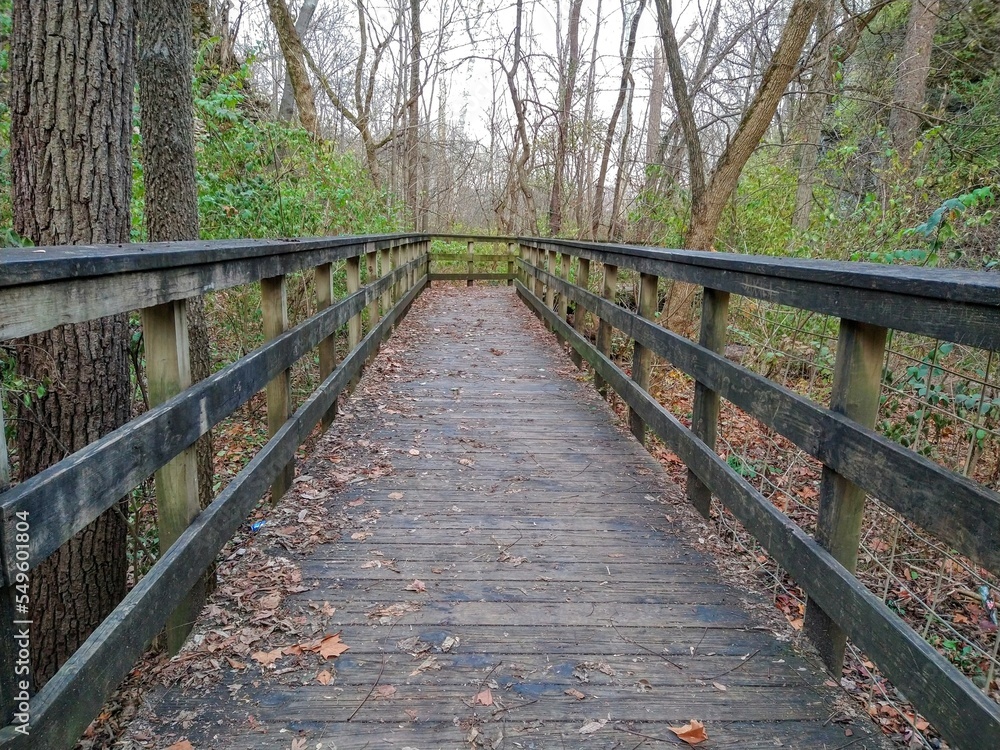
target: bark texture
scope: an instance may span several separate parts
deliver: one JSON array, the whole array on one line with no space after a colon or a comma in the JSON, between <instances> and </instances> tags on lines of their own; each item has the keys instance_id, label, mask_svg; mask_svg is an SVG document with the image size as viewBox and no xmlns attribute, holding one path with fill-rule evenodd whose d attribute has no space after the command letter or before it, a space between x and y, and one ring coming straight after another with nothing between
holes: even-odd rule
<instances>
[{"instance_id":1,"label":"bark texture","mask_svg":"<svg viewBox=\"0 0 1000 750\"><path fill-rule=\"evenodd\" d=\"M191 81L193 76L192 17L190 5L169 0L142 0L139 7L139 45L138 70L143 152L146 222L150 241L169 241L199 239L199 231ZM192 376L195 383L211 375L210 351L203 297L189 299L187 313ZM202 509L211 502L214 477L211 433L199 440L197 448L199 498Z\"/></svg>"},{"instance_id":2,"label":"bark texture","mask_svg":"<svg viewBox=\"0 0 1000 750\"><path fill-rule=\"evenodd\" d=\"M905 40L898 67L897 79L894 91L894 101L889 123L894 145L904 163L909 163L919 131L921 120L920 113L923 108L932 50L939 9L939 0L912 0Z\"/></svg>"},{"instance_id":3,"label":"bark texture","mask_svg":"<svg viewBox=\"0 0 1000 750\"><path fill-rule=\"evenodd\" d=\"M278 111L279 120L289 121L295 116L295 103L294 88L292 84L290 74L286 71L283 89ZM294 28L299 38L304 39L319 1L317 0L305 0L299 11Z\"/></svg>"},{"instance_id":4,"label":"bark texture","mask_svg":"<svg viewBox=\"0 0 1000 750\"><path fill-rule=\"evenodd\" d=\"M267 0L270 16L276 30L279 42L286 65L287 74L291 83L300 122L305 129L317 139L320 134L314 94L308 74L306 62L306 51L284 0Z\"/></svg>"},{"instance_id":5,"label":"bark texture","mask_svg":"<svg viewBox=\"0 0 1000 750\"><path fill-rule=\"evenodd\" d=\"M11 149L15 230L39 244L123 243L129 240L132 162L130 157L135 46L134 10L132 0L104 0L99 3L68 3L55 0L14 0L11 53ZM46 395L19 407L18 426L19 479L23 481L128 421L131 412L127 317L119 315L82 324L63 326L18 342L18 371L27 382L47 385ZM34 570L31 582L33 674L37 688L46 682L124 596L126 581L126 519L121 507L111 508Z\"/></svg>"},{"instance_id":6,"label":"bark texture","mask_svg":"<svg viewBox=\"0 0 1000 750\"><path fill-rule=\"evenodd\" d=\"M549 216L549 232L551 236L557 236L562 232L563 202L562 193L567 153L569 122L580 59L579 32L581 10L583 0L572 0L569 11L567 35L567 57L564 68L561 72L560 110L557 114L557 140L553 168L553 181L550 195Z\"/></svg>"},{"instance_id":7,"label":"bark texture","mask_svg":"<svg viewBox=\"0 0 1000 750\"><path fill-rule=\"evenodd\" d=\"M406 198L413 220L413 229L419 231L426 230L426 214L421 209L422 202L419 193L419 177L421 164L420 151L420 122L419 101L421 89L420 67L422 60L421 46L422 36L420 21L420 0L410 0L409 6L410 38L410 53L407 103L406 156Z\"/></svg>"}]
</instances>

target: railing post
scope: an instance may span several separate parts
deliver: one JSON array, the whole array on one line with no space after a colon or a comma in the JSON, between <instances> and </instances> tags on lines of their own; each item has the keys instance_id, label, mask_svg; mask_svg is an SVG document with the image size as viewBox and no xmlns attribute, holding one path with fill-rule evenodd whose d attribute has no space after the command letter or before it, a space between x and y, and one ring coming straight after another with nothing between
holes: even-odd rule
<instances>
[{"instance_id":1,"label":"railing post","mask_svg":"<svg viewBox=\"0 0 1000 750\"><path fill-rule=\"evenodd\" d=\"M394 271L400 268L402 264L402 251L399 246L395 246L392 250L392 268ZM393 286L393 290L392 301L393 305L402 297L404 280L400 278Z\"/></svg>"},{"instance_id":2,"label":"railing post","mask_svg":"<svg viewBox=\"0 0 1000 750\"><path fill-rule=\"evenodd\" d=\"M643 273L640 276L640 290L638 304L640 317L650 320L654 319L657 308L658 298L658 286L659 276ZM632 379L643 391L648 390L653 357L652 352L635 340L633 346ZM645 444L645 424L637 412L629 408L629 422L632 433L641 443Z\"/></svg>"},{"instance_id":3,"label":"railing post","mask_svg":"<svg viewBox=\"0 0 1000 750\"><path fill-rule=\"evenodd\" d=\"M516 243L508 243L508 253L510 256L507 263L507 273L509 277L507 280L507 286L512 286L514 282L513 275L514 277L515 264L514 257L518 252Z\"/></svg>"},{"instance_id":4,"label":"railing post","mask_svg":"<svg viewBox=\"0 0 1000 750\"><path fill-rule=\"evenodd\" d=\"M367 251L366 256L366 283L371 285L377 278L377 251L375 250L374 243L368 243L366 246ZM378 298L372 296L371 300L368 305L368 322L369 330L372 330L377 325L379 318L379 313Z\"/></svg>"},{"instance_id":5,"label":"railing post","mask_svg":"<svg viewBox=\"0 0 1000 750\"><path fill-rule=\"evenodd\" d=\"M730 294L722 291L706 288L703 295L701 323L699 341L700 345L712 351L720 354L724 353L726 343ZM716 443L720 403L720 395L696 380L692 413L692 431L708 446L714 448ZM710 516L711 494L709 488L689 470L687 476L686 494L691 503L707 520Z\"/></svg>"},{"instance_id":6,"label":"railing post","mask_svg":"<svg viewBox=\"0 0 1000 750\"><path fill-rule=\"evenodd\" d=\"M471 276L474 271L474 261L473 257L474 245L474 241L469 241L467 247L468 258L467 259L467 273ZM474 286L474 282L472 278L467 279L467 286L470 287Z\"/></svg>"},{"instance_id":7,"label":"railing post","mask_svg":"<svg viewBox=\"0 0 1000 750\"><path fill-rule=\"evenodd\" d=\"M263 319L263 329L265 340L272 340L288 329L287 290L285 275L261 280L261 288ZM269 382L266 388L269 437L273 437L292 414L292 407L290 387L290 370L286 369ZM294 478L294 458L277 475L271 487L271 503L275 505L291 486Z\"/></svg>"},{"instance_id":8,"label":"railing post","mask_svg":"<svg viewBox=\"0 0 1000 750\"><path fill-rule=\"evenodd\" d=\"M550 275L556 275L557 258L557 254L555 250L551 250L546 253L547 260L546 269ZM546 283L545 300L546 307L551 310L555 310L554 295L554 286L548 282Z\"/></svg>"},{"instance_id":9,"label":"railing post","mask_svg":"<svg viewBox=\"0 0 1000 750\"><path fill-rule=\"evenodd\" d=\"M316 291L317 309L322 310L332 305L334 300L333 293L333 264L327 263L314 268L314 279ZM319 355L320 379L325 380L333 372L337 365L336 342L336 330L320 342L318 347ZM321 422L321 428L324 432L333 424L337 413L337 404L335 400L324 416Z\"/></svg>"},{"instance_id":10,"label":"railing post","mask_svg":"<svg viewBox=\"0 0 1000 750\"><path fill-rule=\"evenodd\" d=\"M546 258L545 251L536 247L532 249L532 265L541 271L545 266L544 258ZM534 276L534 294L540 301L543 297L545 284L538 276Z\"/></svg>"},{"instance_id":11,"label":"railing post","mask_svg":"<svg viewBox=\"0 0 1000 750\"><path fill-rule=\"evenodd\" d=\"M618 281L618 267L604 262L603 287L602 297L612 304L616 304ZM606 357L610 357L613 330L610 322L600 318L596 344L598 351ZM608 397L607 383L595 371L594 376L595 387L604 398Z\"/></svg>"},{"instance_id":12,"label":"railing post","mask_svg":"<svg viewBox=\"0 0 1000 750\"><path fill-rule=\"evenodd\" d=\"M873 427L877 416L880 395L881 377L887 330L883 327L842 319L840 325L832 394L829 408L846 416L864 427ZM855 573L866 492L825 466L822 473L816 541L825 548L849 571ZM816 647L828 670L838 678L841 674L847 635L812 601L807 601L803 630Z\"/></svg>"},{"instance_id":13,"label":"railing post","mask_svg":"<svg viewBox=\"0 0 1000 750\"><path fill-rule=\"evenodd\" d=\"M381 277L385 277L391 273L391 248L384 248L381 250L380 265ZM381 312L383 316L387 313L391 306L391 288L387 288L381 295Z\"/></svg>"},{"instance_id":14,"label":"railing post","mask_svg":"<svg viewBox=\"0 0 1000 750\"><path fill-rule=\"evenodd\" d=\"M559 276L566 284L569 284L571 256L566 252L561 252ZM560 320L566 323L568 318L568 296L564 293L560 293L558 312Z\"/></svg>"},{"instance_id":15,"label":"railing post","mask_svg":"<svg viewBox=\"0 0 1000 750\"><path fill-rule=\"evenodd\" d=\"M361 289L360 273L361 258L360 255L349 257L346 262L346 285L348 297ZM348 322L348 340L347 353L351 353L359 344L362 338L362 313L360 312L350 318ZM352 390L357 384L359 376L355 376L349 386Z\"/></svg>"},{"instance_id":16,"label":"railing post","mask_svg":"<svg viewBox=\"0 0 1000 750\"><path fill-rule=\"evenodd\" d=\"M150 406L160 405L190 386L192 381L185 300L180 300L142 309L142 323L148 391ZM161 555L175 542L200 512L197 476L197 457L195 445L191 445L155 473L159 541ZM179 652L201 607L203 593L194 590L169 617L166 624L167 649L171 656Z\"/></svg>"},{"instance_id":17,"label":"railing post","mask_svg":"<svg viewBox=\"0 0 1000 750\"><path fill-rule=\"evenodd\" d=\"M589 289L590 265L590 260L583 257L578 257L576 281L576 286L581 287L586 290ZM574 310L573 329L582 336L585 335L586 326L587 310L583 305L578 303ZM571 349L571 359L578 367L583 368L584 360L575 349Z\"/></svg>"}]
</instances>

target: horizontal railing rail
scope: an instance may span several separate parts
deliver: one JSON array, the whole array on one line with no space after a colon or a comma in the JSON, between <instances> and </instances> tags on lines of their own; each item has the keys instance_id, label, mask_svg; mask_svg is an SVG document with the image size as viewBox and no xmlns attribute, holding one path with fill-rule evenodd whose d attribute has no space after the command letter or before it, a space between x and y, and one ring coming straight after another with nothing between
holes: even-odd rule
<instances>
[{"instance_id":1,"label":"horizontal railing rail","mask_svg":"<svg viewBox=\"0 0 1000 750\"><path fill-rule=\"evenodd\" d=\"M429 255L430 268L429 273L429 281L466 281L468 286L473 286L476 281L504 282L512 286L515 275L515 264L518 257L516 243L505 237L491 238L477 236L435 235L434 240L451 242L467 242L467 252L461 253L447 251L443 252L432 249ZM507 243L508 253L476 253L475 246L477 242L492 245ZM496 270L499 265L503 270Z\"/></svg>"},{"instance_id":2,"label":"horizontal railing rail","mask_svg":"<svg viewBox=\"0 0 1000 750\"><path fill-rule=\"evenodd\" d=\"M886 329L893 328L991 349L1000 341L1000 279L994 274L876 267L868 264L820 263L522 238L517 292L573 350L576 360L590 364L599 389L610 387L628 404L633 432L643 441L648 429L679 457L689 470L688 497L707 516L712 495L719 500L809 596L806 629L834 674L839 677L845 636L856 642L955 748L985 748L1000 731L1000 707L857 579L853 573L865 495L869 492L981 567L1000 574L1000 495L873 431L870 417L853 402L877 400ZM723 356L730 292L841 318L841 333L830 409L798 394ZM825 468L820 491L819 531L814 539L758 491L714 450L720 397L727 400L820 461ZM694 283L704 288L700 336L698 344L655 323L660 278ZM648 392L652 354L677 368L696 382L690 429ZM638 276L638 313L617 304L619 269L633 270ZM635 343L630 375L610 358L611 332L617 329ZM588 287L592 260L604 264L604 295L593 294ZM599 323L595 343L584 335L588 313Z\"/></svg>"}]
</instances>

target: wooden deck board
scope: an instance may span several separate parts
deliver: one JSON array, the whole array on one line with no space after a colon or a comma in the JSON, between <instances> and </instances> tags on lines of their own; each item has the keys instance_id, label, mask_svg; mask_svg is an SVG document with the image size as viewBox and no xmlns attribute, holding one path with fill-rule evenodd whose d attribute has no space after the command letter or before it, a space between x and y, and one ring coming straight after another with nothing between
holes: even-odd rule
<instances>
[{"instance_id":1,"label":"wooden deck board","mask_svg":"<svg viewBox=\"0 0 1000 750\"><path fill-rule=\"evenodd\" d=\"M681 745L666 726L704 720L710 737L704 748L880 748L885 743L867 722L856 719L847 738L844 725L829 720L842 709L842 697L816 665L794 653L740 607L747 595L726 585L669 514L679 495L655 461L624 431L549 335L506 288L434 289L416 302L399 342L390 339L380 357L399 364L379 369L381 380L365 379L345 409L346 421L334 427L383 446L391 473L332 492L327 501L348 523L340 541L299 560L304 590L284 600L302 631L339 631L351 650L325 666L335 676L328 686L315 683L315 670L229 672L208 694L170 687L151 708L163 738L188 737L195 748L285 750L302 737L307 748L655 748ZM324 437L300 472L332 460ZM495 705L474 705L474 696L488 686ZM608 722L592 736L578 731L592 719ZM314 621L322 601L336 609L321 624ZM405 590L415 578L425 583L426 592ZM394 688L389 696L372 690L376 684ZM379 614L401 604L401 616ZM587 696L580 701L565 692L572 688ZM437 669L418 669L431 656Z\"/></svg>"}]
</instances>

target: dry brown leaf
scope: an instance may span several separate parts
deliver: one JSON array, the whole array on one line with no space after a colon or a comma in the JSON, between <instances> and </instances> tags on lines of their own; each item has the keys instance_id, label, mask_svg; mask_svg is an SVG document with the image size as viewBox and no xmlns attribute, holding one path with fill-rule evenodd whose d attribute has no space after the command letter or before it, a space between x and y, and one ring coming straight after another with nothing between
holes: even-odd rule
<instances>
[{"instance_id":1,"label":"dry brown leaf","mask_svg":"<svg viewBox=\"0 0 1000 750\"><path fill-rule=\"evenodd\" d=\"M414 579L407 587L406 585L406 590L422 593L426 592L426 585L422 581L418 579Z\"/></svg>"},{"instance_id":2,"label":"dry brown leaf","mask_svg":"<svg viewBox=\"0 0 1000 750\"><path fill-rule=\"evenodd\" d=\"M318 646L318 652L325 658L335 658L350 649L346 644L342 643L340 633L324 637Z\"/></svg>"},{"instance_id":3,"label":"dry brown leaf","mask_svg":"<svg viewBox=\"0 0 1000 750\"><path fill-rule=\"evenodd\" d=\"M351 539L356 540L363 541L367 539L372 536L372 532L356 532L351 534Z\"/></svg>"},{"instance_id":4,"label":"dry brown leaf","mask_svg":"<svg viewBox=\"0 0 1000 750\"><path fill-rule=\"evenodd\" d=\"M415 670L411 672L409 676L415 676L425 671L436 670L440 669L441 665L435 656L430 656L423 660L419 666Z\"/></svg>"},{"instance_id":5,"label":"dry brown leaf","mask_svg":"<svg viewBox=\"0 0 1000 750\"><path fill-rule=\"evenodd\" d=\"M600 719L602 720L590 721L584 724L578 731L581 734L587 735L595 733L604 727L608 721L607 719Z\"/></svg>"},{"instance_id":6,"label":"dry brown leaf","mask_svg":"<svg viewBox=\"0 0 1000 750\"><path fill-rule=\"evenodd\" d=\"M331 681L333 676L330 672L326 670L322 670L317 674L316 679L321 685L329 685Z\"/></svg>"},{"instance_id":7,"label":"dry brown leaf","mask_svg":"<svg viewBox=\"0 0 1000 750\"><path fill-rule=\"evenodd\" d=\"M721 683L717 682L712 682L713 686L718 690L724 692L728 690L727 686Z\"/></svg>"},{"instance_id":8,"label":"dry brown leaf","mask_svg":"<svg viewBox=\"0 0 1000 750\"><path fill-rule=\"evenodd\" d=\"M350 507L357 507L367 502L363 499L355 499L357 500L350 501L347 505Z\"/></svg>"},{"instance_id":9,"label":"dry brown leaf","mask_svg":"<svg viewBox=\"0 0 1000 750\"><path fill-rule=\"evenodd\" d=\"M388 494L388 498L392 500L401 500L404 496L402 492L393 492Z\"/></svg>"},{"instance_id":10,"label":"dry brown leaf","mask_svg":"<svg viewBox=\"0 0 1000 750\"><path fill-rule=\"evenodd\" d=\"M247 665L243 662L239 661L228 656L225 657L231 668L239 670L240 669L245 669Z\"/></svg>"},{"instance_id":11,"label":"dry brown leaf","mask_svg":"<svg viewBox=\"0 0 1000 750\"><path fill-rule=\"evenodd\" d=\"M292 741L290 750L306 750L307 742L307 738L296 738L292 740Z\"/></svg>"},{"instance_id":12,"label":"dry brown leaf","mask_svg":"<svg viewBox=\"0 0 1000 750\"><path fill-rule=\"evenodd\" d=\"M490 689L486 688L481 691L475 696L474 705L490 706L493 705L493 697Z\"/></svg>"},{"instance_id":13,"label":"dry brown leaf","mask_svg":"<svg viewBox=\"0 0 1000 750\"><path fill-rule=\"evenodd\" d=\"M695 745L707 740L708 736L703 723L696 720L691 720L691 722L680 727L674 727L668 726L668 729L676 735L682 741L690 745Z\"/></svg>"},{"instance_id":14,"label":"dry brown leaf","mask_svg":"<svg viewBox=\"0 0 1000 750\"><path fill-rule=\"evenodd\" d=\"M189 740L182 740L166 748L166 750L194 750L194 747Z\"/></svg>"},{"instance_id":15,"label":"dry brown leaf","mask_svg":"<svg viewBox=\"0 0 1000 750\"><path fill-rule=\"evenodd\" d=\"M263 597L259 600L260 607L264 610L274 610L280 605L282 598L281 592L275 591Z\"/></svg>"},{"instance_id":16,"label":"dry brown leaf","mask_svg":"<svg viewBox=\"0 0 1000 750\"><path fill-rule=\"evenodd\" d=\"M419 456L421 452L417 449L411 449L408 451L410 455L415 456Z\"/></svg>"},{"instance_id":17,"label":"dry brown leaf","mask_svg":"<svg viewBox=\"0 0 1000 750\"><path fill-rule=\"evenodd\" d=\"M571 688L564 691L564 693L577 699L578 700L583 700L586 698L585 694L573 688Z\"/></svg>"},{"instance_id":18,"label":"dry brown leaf","mask_svg":"<svg viewBox=\"0 0 1000 750\"><path fill-rule=\"evenodd\" d=\"M264 666L269 666L273 665L275 661L283 655L283 648L278 648L268 652L259 651L252 654L250 657L257 661Z\"/></svg>"}]
</instances>

